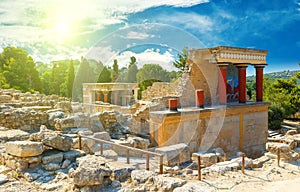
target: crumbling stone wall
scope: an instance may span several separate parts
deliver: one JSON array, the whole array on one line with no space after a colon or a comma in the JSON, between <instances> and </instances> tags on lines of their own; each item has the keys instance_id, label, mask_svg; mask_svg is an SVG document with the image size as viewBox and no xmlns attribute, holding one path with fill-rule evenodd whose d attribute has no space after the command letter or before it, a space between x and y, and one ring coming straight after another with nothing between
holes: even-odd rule
<instances>
[{"instance_id":1,"label":"crumbling stone wall","mask_svg":"<svg viewBox=\"0 0 300 192\"><path fill-rule=\"evenodd\" d=\"M8 108L4 106L1 106L0 109L2 109L0 112L0 123L2 127L4 127L12 129L31 130L38 129L41 125L46 124L47 124L48 118L48 114L42 111L26 110Z\"/></svg>"},{"instance_id":2,"label":"crumbling stone wall","mask_svg":"<svg viewBox=\"0 0 300 192\"><path fill-rule=\"evenodd\" d=\"M160 98L169 96L173 96L176 97L177 95L176 89L176 85L165 82L154 82L152 86L147 88L146 90L142 92L142 99L146 101L152 101L154 97L155 98Z\"/></svg>"}]
</instances>

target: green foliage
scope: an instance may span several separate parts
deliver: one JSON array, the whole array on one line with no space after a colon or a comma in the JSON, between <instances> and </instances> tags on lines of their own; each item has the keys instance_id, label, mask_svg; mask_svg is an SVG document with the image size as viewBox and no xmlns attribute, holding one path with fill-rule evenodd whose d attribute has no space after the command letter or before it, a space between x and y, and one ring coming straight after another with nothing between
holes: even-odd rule
<instances>
[{"instance_id":1,"label":"green foliage","mask_svg":"<svg viewBox=\"0 0 300 192\"><path fill-rule=\"evenodd\" d=\"M137 72L136 77L139 83L143 81L152 79L153 80L165 82L169 82L170 80L169 73L159 65L157 64L146 64Z\"/></svg>"},{"instance_id":2,"label":"green foliage","mask_svg":"<svg viewBox=\"0 0 300 192\"><path fill-rule=\"evenodd\" d=\"M55 61L51 62L52 68L51 74L50 81L51 82L49 87L51 95L52 94L66 96L66 86L65 82L68 72L67 74L68 68L68 61L62 60L64 61Z\"/></svg>"},{"instance_id":3,"label":"green foliage","mask_svg":"<svg viewBox=\"0 0 300 192\"><path fill-rule=\"evenodd\" d=\"M297 85L296 77L294 76L287 80L278 78L274 81L271 79L265 79L264 88L264 100L272 103L269 107L269 129L276 129L280 128L280 125L284 118L288 118L292 116L299 111L300 107L300 85Z\"/></svg>"},{"instance_id":4,"label":"green foliage","mask_svg":"<svg viewBox=\"0 0 300 192\"><path fill-rule=\"evenodd\" d=\"M279 104L272 104L269 106L268 115L268 125L269 129L276 130L281 128L281 124L283 121L285 117L285 111L283 107Z\"/></svg>"},{"instance_id":5,"label":"green foliage","mask_svg":"<svg viewBox=\"0 0 300 192\"><path fill-rule=\"evenodd\" d=\"M111 77L111 73L106 66L103 66L103 68L98 78L97 82L100 83L110 83L112 81Z\"/></svg>"},{"instance_id":6,"label":"green foliage","mask_svg":"<svg viewBox=\"0 0 300 192\"><path fill-rule=\"evenodd\" d=\"M136 63L136 59L133 55L131 58L130 56L130 62L128 68L127 74L126 75L126 79L125 79L127 83L135 83L136 81L136 75L138 71L138 69Z\"/></svg>"},{"instance_id":7,"label":"green foliage","mask_svg":"<svg viewBox=\"0 0 300 192\"><path fill-rule=\"evenodd\" d=\"M82 84L85 83L94 83L98 81L99 75L103 68L103 64L94 60L87 60L86 58L82 57L81 60L79 67L74 80L73 93L73 100L78 101L82 101Z\"/></svg>"},{"instance_id":8,"label":"green foliage","mask_svg":"<svg viewBox=\"0 0 300 192\"><path fill-rule=\"evenodd\" d=\"M74 64L72 59L70 62L69 68L68 71L67 81L66 79L67 89L66 96L70 98L72 97L73 83L74 83L75 75Z\"/></svg>"},{"instance_id":9,"label":"green foliage","mask_svg":"<svg viewBox=\"0 0 300 192\"><path fill-rule=\"evenodd\" d=\"M178 60L174 61L173 64L176 68L177 68L182 72L183 72L186 65L187 59L188 48L186 47L184 47L182 51L182 53L177 54Z\"/></svg>"},{"instance_id":10,"label":"green foliage","mask_svg":"<svg viewBox=\"0 0 300 192\"><path fill-rule=\"evenodd\" d=\"M119 68L117 59L114 60L114 61L112 73L112 82L116 82L118 80L119 74Z\"/></svg>"},{"instance_id":11,"label":"green foliage","mask_svg":"<svg viewBox=\"0 0 300 192\"><path fill-rule=\"evenodd\" d=\"M27 51L23 49L9 46L4 48L3 52L0 55L0 68L2 73L0 79L0 81L2 88L13 88L18 89L24 92L29 91L33 91L35 90L40 91L42 87L41 80L40 82L39 74L34 63L33 59L29 56Z\"/></svg>"},{"instance_id":12,"label":"green foliage","mask_svg":"<svg viewBox=\"0 0 300 192\"><path fill-rule=\"evenodd\" d=\"M248 80L247 78L246 86L247 92L247 96L250 98L248 99L254 101L256 100L255 96L256 98L256 81L254 80Z\"/></svg>"}]
</instances>

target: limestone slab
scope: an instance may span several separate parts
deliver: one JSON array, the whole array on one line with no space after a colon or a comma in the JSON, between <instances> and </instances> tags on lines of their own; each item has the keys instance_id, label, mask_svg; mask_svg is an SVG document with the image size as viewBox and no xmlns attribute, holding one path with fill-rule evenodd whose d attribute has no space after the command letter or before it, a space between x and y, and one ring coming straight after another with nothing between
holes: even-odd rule
<instances>
[{"instance_id":1,"label":"limestone slab","mask_svg":"<svg viewBox=\"0 0 300 192\"><path fill-rule=\"evenodd\" d=\"M6 148L6 153L16 156L21 157L28 157L37 156L43 153L43 145L41 142L23 141L10 141L12 142L7 142L5 146Z\"/></svg>"},{"instance_id":2,"label":"limestone slab","mask_svg":"<svg viewBox=\"0 0 300 192\"><path fill-rule=\"evenodd\" d=\"M189 147L185 144L183 143L179 143L181 144L172 145L155 149L155 152L158 153L163 154L163 164L168 165L166 166L171 166L184 163L187 162L191 160Z\"/></svg>"}]
</instances>

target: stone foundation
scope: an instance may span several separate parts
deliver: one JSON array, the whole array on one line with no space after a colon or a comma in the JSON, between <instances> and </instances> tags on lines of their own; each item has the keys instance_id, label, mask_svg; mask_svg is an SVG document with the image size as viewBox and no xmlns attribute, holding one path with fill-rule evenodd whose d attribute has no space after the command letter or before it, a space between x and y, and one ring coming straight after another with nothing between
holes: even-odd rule
<instances>
[{"instance_id":1,"label":"stone foundation","mask_svg":"<svg viewBox=\"0 0 300 192\"><path fill-rule=\"evenodd\" d=\"M150 113L151 117L150 133L152 142L158 145L159 147L183 143L187 144L192 152L205 151L219 147L223 149L229 157L237 151L245 152L247 156L253 158L261 156L265 150L265 145L267 141L268 120L267 116L268 112L268 103L250 103L252 104L234 105L228 105L227 108L214 108L204 109L190 108L182 109L177 112L162 111L158 111Z\"/></svg>"}]
</instances>

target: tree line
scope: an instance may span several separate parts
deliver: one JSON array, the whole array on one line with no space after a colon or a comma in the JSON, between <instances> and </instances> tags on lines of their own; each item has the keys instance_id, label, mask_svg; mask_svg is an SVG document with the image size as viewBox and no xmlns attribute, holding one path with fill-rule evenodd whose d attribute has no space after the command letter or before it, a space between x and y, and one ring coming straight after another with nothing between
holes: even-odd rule
<instances>
[{"instance_id":1,"label":"tree line","mask_svg":"<svg viewBox=\"0 0 300 192\"><path fill-rule=\"evenodd\" d=\"M270 103L269 107L268 116L269 129L277 130L281 128L281 124L284 119L291 118L296 118L296 115L300 113L300 72L296 72L292 77L286 78L276 78L268 77L264 79L264 96L263 100ZM255 91L256 83L254 78L248 78L247 81L247 93L249 98L254 101L255 100L256 90ZM300 62L299 65L300 67Z\"/></svg>"},{"instance_id":2,"label":"tree line","mask_svg":"<svg viewBox=\"0 0 300 192\"><path fill-rule=\"evenodd\" d=\"M139 70L137 66L137 61L134 56L130 57L127 67L120 68L117 59L113 61L112 67L104 65L101 61L97 61L89 59L83 57L79 60L73 60L69 59L57 61L53 61L49 63L35 62L25 49L18 48L9 46L4 48L2 53L0 55L0 88L12 88L20 90L23 92L33 92L37 91L49 95L54 94L71 98L76 101L82 101L82 83L115 83L119 82L132 83L139 83L142 92L144 90L149 86L158 81L168 82L176 80L180 74L180 72L174 71L170 72L161 67L160 65L151 63L143 65Z\"/></svg>"}]
</instances>

